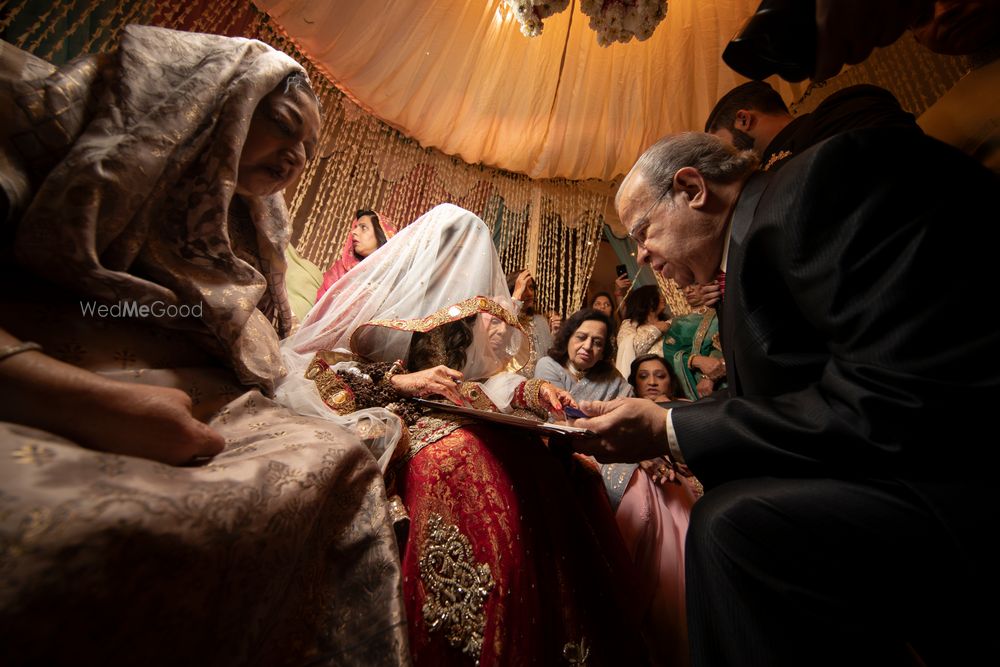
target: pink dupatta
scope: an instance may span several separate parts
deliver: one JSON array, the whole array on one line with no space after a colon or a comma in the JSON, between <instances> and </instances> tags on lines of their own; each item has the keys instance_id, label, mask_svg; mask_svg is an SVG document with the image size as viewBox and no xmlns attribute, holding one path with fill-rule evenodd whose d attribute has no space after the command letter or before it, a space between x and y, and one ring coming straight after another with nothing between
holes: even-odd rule
<instances>
[{"instance_id":1,"label":"pink dupatta","mask_svg":"<svg viewBox=\"0 0 1000 667\"><path fill-rule=\"evenodd\" d=\"M351 269L358 265L361 261L354 252L351 231L355 222L352 222L345 239L339 259L324 273L321 286L317 292L316 301L320 299L327 290ZM397 232L397 228L385 219L381 213L376 212L378 223L388 241Z\"/></svg>"}]
</instances>

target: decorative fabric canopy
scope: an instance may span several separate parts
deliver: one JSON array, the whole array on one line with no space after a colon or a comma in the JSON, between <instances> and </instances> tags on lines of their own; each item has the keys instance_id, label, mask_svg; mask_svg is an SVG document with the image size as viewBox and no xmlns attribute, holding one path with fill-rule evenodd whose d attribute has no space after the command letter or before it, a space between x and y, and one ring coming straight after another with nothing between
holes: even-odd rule
<instances>
[{"instance_id":1,"label":"decorative fabric canopy","mask_svg":"<svg viewBox=\"0 0 1000 667\"><path fill-rule=\"evenodd\" d=\"M760 0L671 0L666 17L647 41L601 47L577 0L565 11L546 19L540 37L525 37L505 0L409 0L405 2L359 2L355 0L254 0L360 106L426 147L433 147L472 164L481 163L538 178L597 179L608 181L628 171L642 151L666 133L702 128L710 109L722 94L743 80L721 62L721 50ZM801 87L773 81L787 101L799 96Z\"/></svg>"},{"instance_id":2,"label":"decorative fabric canopy","mask_svg":"<svg viewBox=\"0 0 1000 667\"><path fill-rule=\"evenodd\" d=\"M294 220L293 238L300 254L324 267L334 260L356 208L373 206L403 226L439 203L452 202L476 213L488 223L505 269L529 268L539 282L538 307L568 314L583 304L595 264L602 221L623 237L612 202L618 181L604 177L625 172L646 146L668 132L699 128L716 98L740 81L718 59L723 46L758 0L670 0L668 14L649 40L601 48L578 4L598 0L572 0L564 12L546 19L542 37L523 37L506 0L420 0L349 3L342 0L212 2L208 0L79 0L57 4L34 0L0 0L0 37L45 59L63 63L80 54L113 50L126 24L141 23L201 32L256 37L290 54L307 68L325 111L319 159L311 161L298 184L286 193ZM968 58L933 55L907 36L831 80L809 88L791 107L793 113L809 112L832 91L857 83L875 83L891 90L907 110L919 115L970 69ZM586 180L529 178L525 173L595 176ZM789 103L801 92L782 83L773 82ZM668 288L667 297L676 313L684 306L680 294ZM391 129L379 117L387 119L403 132ZM273 20L259 8L268 8L278 18ZM420 129L434 130L437 140ZM464 154L456 145L472 146Z\"/></svg>"}]
</instances>

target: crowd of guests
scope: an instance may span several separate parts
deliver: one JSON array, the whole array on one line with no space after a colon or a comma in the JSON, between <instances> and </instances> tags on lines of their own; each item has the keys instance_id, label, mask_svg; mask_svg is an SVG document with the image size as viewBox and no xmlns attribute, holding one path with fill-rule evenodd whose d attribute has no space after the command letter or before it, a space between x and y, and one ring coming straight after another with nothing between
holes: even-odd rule
<instances>
[{"instance_id":1,"label":"crowd of guests","mask_svg":"<svg viewBox=\"0 0 1000 667\"><path fill-rule=\"evenodd\" d=\"M929 276L932 252L987 268L989 244L962 244L938 221L952 211L965 220L984 219L996 178L964 157L924 137L886 91L861 86L832 96L811 115L793 119L766 84L745 84L721 99L702 132L668 138L651 148L625 180L615 203L645 262L682 284L692 313L674 316L656 286L631 287L626 277L569 316L536 312L538 286L528 271L504 272L484 221L456 206L440 205L398 231L374 210L360 209L307 317L293 321L284 282L289 225L282 193L316 153L322 112L307 76L297 62L257 41L128 26L117 52L56 67L3 45L0 92L5 100L0 161L4 309L0 315L0 662L14 664L247 664L846 664L902 664L970 655L992 622L966 614L967 591L994 586L979 526L993 524L992 457L969 447L996 392L998 373L986 360L996 333L967 334L946 355L918 354L948 319L950 294ZM586 427L596 438L545 441L532 429L501 428L444 404ZM943 183L919 202L904 196L932 163L965 188L952 202ZM951 429L970 469L958 481L935 465ZM848 193L829 187L847 163L865 184ZM937 565L954 581L906 587ZM954 389L971 379L981 392L959 399Z\"/></svg>"},{"instance_id":2,"label":"crowd of guests","mask_svg":"<svg viewBox=\"0 0 1000 667\"><path fill-rule=\"evenodd\" d=\"M597 663L645 661L642 622L650 608L668 617L679 609L680 555L668 561L674 588L637 582L635 558L656 578L664 567L649 541L669 540L640 521L628 535L618 528L624 512L641 518L668 470L664 460L639 467L645 485L611 502L595 463L553 454L536 435L499 429L421 406L412 399L432 395L462 405L560 420L577 403L566 382L546 382L533 367L557 362L597 387L610 380L622 396L633 391L607 360L610 321L572 317L552 338L553 318L534 313L535 280L525 271L504 275L484 222L462 209L441 205L399 232L374 210L360 209L317 301L295 331L284 286L284 253L289 227L281 190L299 176L319 141L320 107L299 64L259 42L131 26L115 58L78 60L61 70L19 52L2 78L5 94L63 101L65 133L42 154L29 141L52 122L16 108L4 147L5 301L2 336L3 418L3 661L18 664L71 662L82 649L107 664L166 663L355 664L554 662L574 652ZM168 316L81 317L79 298L153 311L160 302ZM666 521L670 543L679 551L684 531ZM63 642L44 641L50 627L63 627ZM640 587L648 599L640 609L631 600ZM573 559L537 559L543 553L574 554ZM113 629L112 642L92 644Z\"/></svg>"}]
</instances>

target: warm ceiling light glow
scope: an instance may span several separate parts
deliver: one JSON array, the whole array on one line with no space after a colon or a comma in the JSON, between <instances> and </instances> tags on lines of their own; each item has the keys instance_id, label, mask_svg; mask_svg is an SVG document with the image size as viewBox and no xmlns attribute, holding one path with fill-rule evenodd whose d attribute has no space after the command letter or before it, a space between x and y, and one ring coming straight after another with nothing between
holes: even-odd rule
<instances>
[{"instance_id":1,"label":"warm ceiling light glow","mask_svg":"<svg viewBox=\"0 0 1000 667\"><path fill-rule=\"evenodd\" d=\"M506 15L506 4L502 2L498 4L491 23L494 29L503 29L505 23L509 20L509 16Z\"/></svg>"}]
</instances>

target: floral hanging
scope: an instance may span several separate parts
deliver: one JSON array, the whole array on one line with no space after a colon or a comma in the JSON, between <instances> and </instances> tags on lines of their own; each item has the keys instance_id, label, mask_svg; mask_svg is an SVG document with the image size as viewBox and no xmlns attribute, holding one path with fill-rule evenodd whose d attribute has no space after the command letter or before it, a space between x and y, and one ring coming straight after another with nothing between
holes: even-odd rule
<instances>
[{"instance_id":1,"label":"floral hanging","mask_svg":"<svg viewBox=\"0 0 1000 667\"><path fill-rule=\"evenodd\" d=\"M615 42L627 43L634 37L639 41L643 41L651 37L655 29L667 14L667 0L580 0L580 8L590 19L589 26L596 32L599 45L607 46Z\"/></svg>"},{"instance_id":2,"label":"floral hanging","mask_svg":"<svg viewBox=\"0 0 1000 667\"><path fill-rule=\"evenodd\" d=\"M557 13L564 11L569 4L569 0L504 0L514 12L520 26L521 33L529 37L539 36L543 28L543 20Z\"/></svg>"},{"instance_id":3,"label":"floral hanging","mask_svg":"<svg viewBox=\"0 0 1000 667\"><path fill-rule=\"evenodd\" d=\"M640 42L648 39L665 16L667 9L667 0L580 0L580 10L590 18L589 25L597 34L598 45L607 46L615 42L628 43L633 37ZM568 0L505 0L506 4L512 9L520 25L520 30L525 36L534 37L542 33L544 19L565 10L569 4Z\"/></svg>"}]
</instances>

